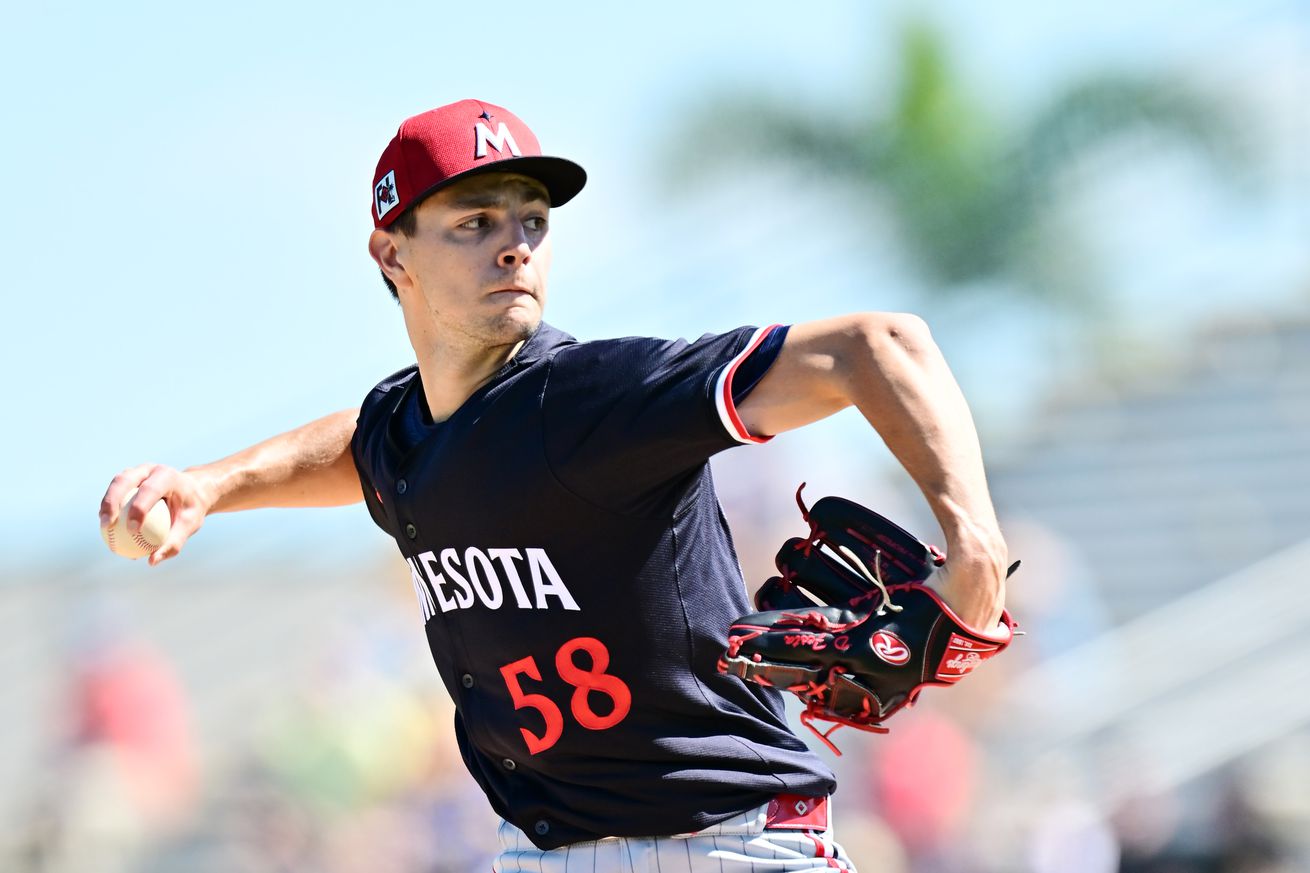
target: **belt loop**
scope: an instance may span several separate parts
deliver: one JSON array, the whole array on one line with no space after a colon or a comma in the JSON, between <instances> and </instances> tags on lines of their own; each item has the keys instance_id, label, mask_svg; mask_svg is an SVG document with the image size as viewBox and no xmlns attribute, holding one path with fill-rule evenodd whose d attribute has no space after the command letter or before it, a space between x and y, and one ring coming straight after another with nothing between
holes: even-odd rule
<instances>
[{"instance_id":1,"label":"belt loop","mask_svg":"<svg viewBox=\"0 0 1310 873\"><path fill-rule=\"evenodd\" d=\"M766 818L765 829L802 830L826 831L830 829L829 819L829 798L825 796L811 797L789 794L779 794L769 802Z\"/></svg>"}]
</instances>

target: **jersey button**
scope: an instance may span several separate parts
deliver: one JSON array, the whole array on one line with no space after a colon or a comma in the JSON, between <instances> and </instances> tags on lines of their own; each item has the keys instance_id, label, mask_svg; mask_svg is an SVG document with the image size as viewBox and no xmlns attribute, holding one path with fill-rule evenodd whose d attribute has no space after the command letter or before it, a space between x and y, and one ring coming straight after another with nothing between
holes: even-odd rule
<instances>
[{"instance_id":1,"label":"jersey button","mask_svg":"<svg viewBox=\"0 0 1310 873\"><path fill-rule=\"evenodd\" d=\"M407 489L407 484L406 480L402 478L403 479L398 480L396 487L397 493L402 495L406 493Z\"/></svg>"},{"instance_id":2,"label":"jersey button","mask_svg":"<svg viewBox=\"0 0 1310 873\"><path fill-rule=\"evenodd\" d=\"M505 769L510 770L515 770L517 766L516 762L513 759L507 758L503 759L502 763Z\"/></svg>"},{"instance_id":3,"label":"jersey button","mask_svg":"<svg viewBox=\"0 0 1310 873\"><path fill-rule=\"evenodd\" d=\"M544 836L550 831L550 826L548 822L544 820L538 820L534 826L534 830L539 836Z\"/></svg>"},{"instance_id":4,"label":"jersey button","mask_svg":"<svg viewBox=\"0 0 1310 873\"><path fill-rule=\"evenodd\" d=\"M405 532L408 538L415 539L417 535L417 529L414 524L408 523L405 527Z\"/></svg>"},{"instance_id":5,"label":"jersey button","mask_svg":"<svg viewBox=\"0 0 1310 873\"><path fill-rule=\"evenodd\" d=\"M470 674L465 673L460 680L465 688L472 688L474 684L474 677Z\"/></svg>"}]
</instances>

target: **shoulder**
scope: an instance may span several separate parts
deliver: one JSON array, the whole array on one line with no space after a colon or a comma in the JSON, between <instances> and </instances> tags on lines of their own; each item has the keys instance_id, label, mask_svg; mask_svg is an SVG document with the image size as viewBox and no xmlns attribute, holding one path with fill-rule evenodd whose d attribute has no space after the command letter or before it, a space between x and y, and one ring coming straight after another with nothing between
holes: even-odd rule
<instances>
[{"instance_id":1,"label":"shoulder","mask_svg":"<svg viewBox=\"0 0 1310 873\"><path fill-rule=\"evenodd\" d=\"M617 368L611 375L622 373L632 374L675 366L722 363L749 345L752 337L758 330L753 327L742 327L727 332L705 334L694 340L634 336L578 342L558 348L553 354L555 367L588 372L598 376L605 375L607 367Z\"/></svg>"},{"instance_id":2,"label":"shoulder","mask_svg":"<svg viewBox=\"0 0 1310 873\"><path fill-rule=\"evenodd\" d=\"M395 392L402 392L417 377L418 371L417 364L412 364L383 379L373 388L365 399L366 404L371 401L375 403L378 399Z\"/></svg>"},{"instance_id":3,"label":"shoulder","mask_svg":"<svg viewBox=\"0 0 1310 873\"><path fill-rule=\"evenodd\" d=\"M393 411L400 400L415 382L418 375L418 364L412 364L387 377L374 386L361 404L359 417L357 421L357 430L367 430L380 420L384 419Z\"/></svg>"},{"instance_id":4,"label":"shoulder","mask_svg":"<svg viewBox=\"0 0 1310 873\"><path fill-rule=\"evenodd\" d=\"M416 363L403 368L381 380L372 390L370 395L379 393L384 394L397 389L402 389L411 382L418 375L418 367Z\"/></svg>"},{"instance_id":5,"label":"shoulder","mask_svg":"<svg viewBox=\"0 0 1310 873\"><path fill-rule=\"evenodd\" d=\"M670 340L651 337L629 336L625 337L601 339L578 342L560 347L554 351L553 355L556 362L571 365L578 365L593 361L627 357L635 359L642 359L657 355L671 344L682 342L681 340Z\"/></svg>"}]
</instances>

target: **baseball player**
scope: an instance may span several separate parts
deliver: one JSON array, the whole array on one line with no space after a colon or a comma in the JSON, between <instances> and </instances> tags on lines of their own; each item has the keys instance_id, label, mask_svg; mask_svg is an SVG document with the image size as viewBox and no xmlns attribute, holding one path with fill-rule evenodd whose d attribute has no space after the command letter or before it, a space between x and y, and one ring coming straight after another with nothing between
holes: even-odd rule
<instances>
[{"instance_id":1,"label":"baseball player","mask_svg":"<svg viewBox=\"0 0 1310 873\"><path fill-rule=\"evenodd\" d=\"M751 609L707 463L714 453L806 425L852 405L859 408L922 490L944 531L950 561L931 582L964 622L991 628L1002 613L1006 551L987 492L978 441L965 400L919 318L874 312L791 326L745 327L689 342L639 338L581 342L542 321L551 256L550 212L580 192L587 176L577 163L543 155L534 134L506 108L467 99L407 119L383 152L374 177L369 251L401 308L417 363L379 382L357 410L338 412L211 464L185 470L145 464L115 476L101 504L101 524L113 523L126 491L140 485L129 526L160 498L169 502L174 524L151 565L175 556L209 513L269 506L335 505L363 501L406 560L433 657L456 707L455 731L464 762L502 820L496 871L853 870L828 825L834 774L787 727L780 694L715 669L731 621Z\"/></svg>"}]
</instances>

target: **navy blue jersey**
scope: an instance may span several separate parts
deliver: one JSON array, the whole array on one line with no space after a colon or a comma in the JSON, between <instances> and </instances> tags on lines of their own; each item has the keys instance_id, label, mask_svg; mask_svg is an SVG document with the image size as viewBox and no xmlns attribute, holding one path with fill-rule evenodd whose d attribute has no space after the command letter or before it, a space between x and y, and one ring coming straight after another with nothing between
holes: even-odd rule
<instances>
[{"instance_id":1,"label":"navy blue jersey","mask_svg":"<svg viewBox=\"0 0 1310 873\"><path fill-rule=\"evenodd\" d=\"M734 407L775 359L786 328L740 329L690 342L632 338L581 343L543 324L514 358L443 423L430 424L416 366L379 383L363 403L352 449L374 521L395 539L408 564L433 657L456 705L455 728L463 759L497 813L523 830L542 849L603 837L689 833L761 804L780 792L822 796L836 787L832 773L786 726L780 694L716 671L730 621L750 610L732 541L715 494L707 460L718 451L751 440Z\"/></svg>"}]
</instances>

